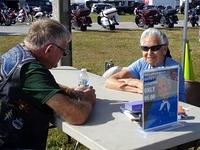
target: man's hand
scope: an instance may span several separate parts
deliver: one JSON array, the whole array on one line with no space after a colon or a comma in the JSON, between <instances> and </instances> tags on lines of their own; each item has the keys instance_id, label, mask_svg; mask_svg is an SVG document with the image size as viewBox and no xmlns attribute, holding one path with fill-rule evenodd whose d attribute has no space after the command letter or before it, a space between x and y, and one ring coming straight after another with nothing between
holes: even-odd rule
<instances>
[{"instance_id":1,"label":"man's hand","mask_svg":"<svg viewBox=\"0 0 200 150\"><path fill-rule=\"evenodd\" d=\"M75 92L76 91L79 96L80 94L80 100L84 100L89 102L93 105L94 105L96 101L96 97L95 90L92 86L86 87L82 86L78 86L80 87L75 88Z\"/></svg>"},{"instance_id":2,"label":"man's hand","mask_svg":"<svg viewBox=\"0 0 200 150\"><path fill-rule=\"evenodd\" d=\"M58 93L53 96L47 101L47 105L53 109L56 114L62 118L64 120L70 123L71 124L79 125L85 123L87 120L91 112L96 101L96 98L95 91L92 86L88 86L90 87L78 87L74 89L68 88L61 88L67 93L63 94L64 93Z\"/></svg>"}]
</instances>

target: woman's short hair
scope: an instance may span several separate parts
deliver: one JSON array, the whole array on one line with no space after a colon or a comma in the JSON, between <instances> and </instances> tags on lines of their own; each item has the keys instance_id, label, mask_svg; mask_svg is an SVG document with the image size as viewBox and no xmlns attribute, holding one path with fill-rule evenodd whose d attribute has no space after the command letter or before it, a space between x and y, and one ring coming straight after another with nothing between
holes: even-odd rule
<instances>
[{"instance_id":1,"label":"woman's short hair","mask_svg":"<svg viewBox=\"0 0 200 150\"><path fill-rule=\"evenodd\" d=\"M47 44L50 43L56 43L60 42L64 40L67 42L65 43L69 43L71 39L71 35L70 33L65 26L61 24L57 21L52 19L46 18L42 18L33 23L30 28L24 40L24 44L28 47L33 50L36 50L41 48Z\"/></svg>"},{"instance_id":2,"label":"woman's short hair","mask_svg":"<svg viewBox=\"0 0 200 150\"><path fill-rule=\"evenodd\" d=\"M140 39L140 45L143 45L144 39L148 36L155 36L159 38L160 40L160 44L167 44L168 46L168 39L166 35L166 34L155 28L149 28L144 31L143 32Z\"/></svg>"},{"instance_id":3,"label":"woman's short hair","mask_svg":"<svg viewBox=\"0 0 200 150\"><path fill-rule=\"evenodd\" d=\"M149 28L144 31L143 32L140 39L140 45L143 45L144 39L148 36L155 36L159 38L160 39L160 43L158 44L166 44L167 46L167 50L166 57L170 57L170 58L172 57L170 53L170 51L168 47L168 39L166 35L166 34L155 28Z\"/></svg>"}]
</instances>

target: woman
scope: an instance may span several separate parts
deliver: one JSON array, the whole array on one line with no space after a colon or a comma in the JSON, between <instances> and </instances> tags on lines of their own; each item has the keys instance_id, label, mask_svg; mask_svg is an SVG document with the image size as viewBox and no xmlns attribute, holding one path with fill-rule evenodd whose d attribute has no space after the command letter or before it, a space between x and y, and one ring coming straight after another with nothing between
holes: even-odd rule
<instances>
[{"instance_id":1,"label":"woman","mask_svg":"<svg viewBox=\"0 0 200 150\"><path fill-rule=\"evenodd\" d=\"M157 29L153 28L149 28L143 32L140 39L140 43L143 57L141 58L129 65L127 69L124 69L117 73L109 77L106 81L106 87L108 88L125 91L138 93L142 93L143 91L143 82L142 84L143 76L143 71L149 69L159 67L171 66L178 65L180 66L179 83L179 98L181 101L185 101L184 79L182 73L182 69L179 63L172 59L168 48L168 40L165 34Z\"/></svg>"}]
</instances>

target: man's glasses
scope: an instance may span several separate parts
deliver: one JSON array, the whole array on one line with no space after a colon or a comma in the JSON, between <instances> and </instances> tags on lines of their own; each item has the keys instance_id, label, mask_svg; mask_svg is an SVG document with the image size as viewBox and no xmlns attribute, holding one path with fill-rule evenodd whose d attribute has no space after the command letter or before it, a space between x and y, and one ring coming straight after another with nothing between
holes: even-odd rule
<instances>
[{"instance_id":1,"label":"man's glasses","mask_svg":"<svg viewBox=\"0 0 200 150\"><path fill-rule=\"evenodd\" d=\"M152 47L145 46L141 46L141 49L146 52L150 51L149 50L149 49L154 52L160 50L161 47L167 45L165 44L159 44L161 45L150 46Z\"/></svg>"},{"instance_id":2,"label":"man's glasses","mask_svg":"<svg viewBox=\"0 0 200 150\"><path fill-rule=\"evenodd\" d=\"M69 55L70 53L70 52L66 47L66 49L61 47L58 45L54 43L49 43L54 45L62 51L63 51L63 56Z\"/></svg>"}]
</instances>

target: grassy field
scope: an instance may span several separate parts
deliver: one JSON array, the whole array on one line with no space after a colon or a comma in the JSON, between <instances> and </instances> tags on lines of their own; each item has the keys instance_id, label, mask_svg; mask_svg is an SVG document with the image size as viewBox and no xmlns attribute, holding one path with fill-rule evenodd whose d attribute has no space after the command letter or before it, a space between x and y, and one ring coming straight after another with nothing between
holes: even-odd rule
<instances>
[{"instance_id":1,"label":"grassy field","mask_svg":"<svg viewBox=\"0 0 200 150\"><path fill-rule=\"evenodd\" d=\"M129 31L119 30L110 32L106 31L98 32L91 31L81 32L73 32L72 37L73 66L77 68L87 68L91 72L99 75L103 75L105 61L112 59L115 65L124 66L128 65L137 59L141 57L141 51L139 47L139 38L141 34L142 30L135 30ZM60 131L56 129L50 129L48 139L47 150L60 150L62 147L62 150L71 150L74 144L74 140L71 141L67 136ZM190 43L191 55L193 62L195 76L196 80L200 81L200 68L199 70L200 62L200 54L199 49L200 45L198 36L199 30L198 28L190 28L188 31L188 39ZM169 47L171 51L172 55L177 61L181 63L182 50L182 38L183 28L175 28L171 29L162 29L168 35L170 44ZM6 51L17 43L22 42L24 36L0 36L0 52L2 53ZM79 150L87 150L87 148L81 145Z\"/></svg>"},{"instance_id":2,"label":"grassy field","mask_svg":"<svg viewBox=\"0 0 200 150\"><path fill-rule=\"evenodd\" d=\"M107 60L112 59L115 64L121 66L126 66L141 56L141 52L139 46L139 38L142 31L140 30L136 30L132 31L125 31L103 32L91 32L73 33L73 65L78 68L86 67L92 72L96 73L100 75L104 72L104 62ZM173 29L165 29L164 31L168 35L170 44L169 45L172 55L177 61L181 63L182 57L181 59L182 53L182 34L183 28L175 28ZM195 74L197 80L200 80L200 70L198 69L199 63L198 59L200 54L198 48L200 44L198 40L198 34L199 28L190 28L188 31L188 39L190 43L190 46L194 69ZM98 62L95 61L98 57ZM79 62L83 59L84 61Z\"/></svg>"}]
</instances>

